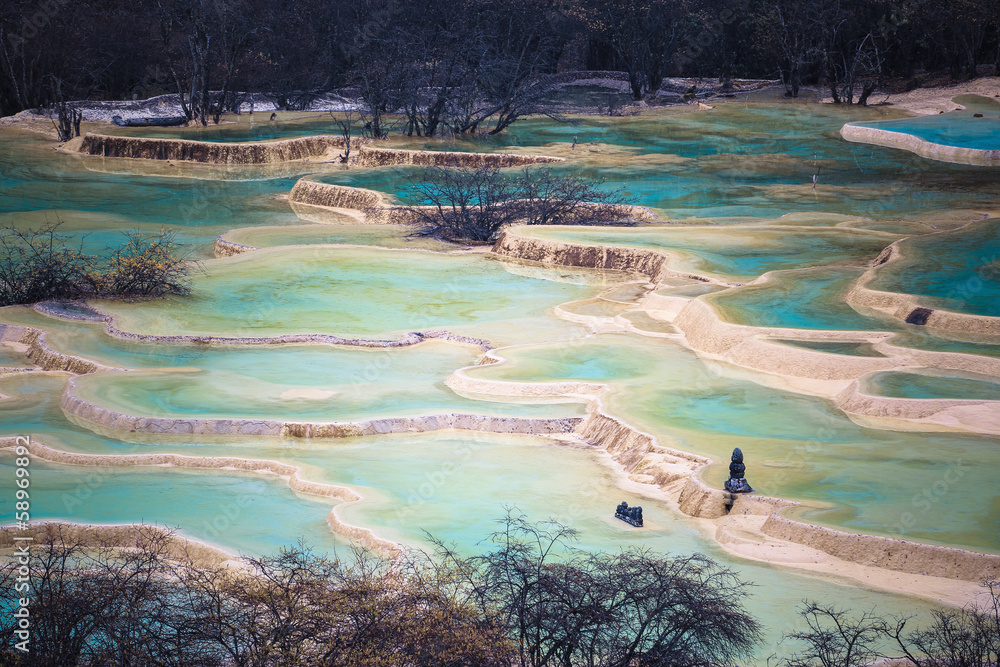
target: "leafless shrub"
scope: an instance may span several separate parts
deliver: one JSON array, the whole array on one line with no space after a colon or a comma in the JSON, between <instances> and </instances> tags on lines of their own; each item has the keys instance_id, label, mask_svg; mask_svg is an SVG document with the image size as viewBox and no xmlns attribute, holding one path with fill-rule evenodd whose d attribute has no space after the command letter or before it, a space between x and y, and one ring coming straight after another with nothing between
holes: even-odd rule
<instances>
[{"instance_id":1,"label":"leafless shrub","mask_svg":"<svg viewBox=\"0 0 1000 667\"><path fill-rule=\"evenodd\" d=\"M1000 663L1000 581L983 581L985 602L970 605L962 609L940 609L932 611L932 620L928 627L907 630L913 617L903 616L882 616L870 611L857 615L845 610L804 601L800 614L806 623L806 629L787 633L784 637L800 643L804 648L790 657L776 663L781 667L854 667L869 664L880 658L891 657L887 652L892 643L914 667L989 667Z\"/></svg>"},{"instance_id":2,"label":"leafless shrub","mask_svg":"<svg viewBox=\"0 0 1000 667\"><path fill-rule=\"evenodd\" d=\"M400 219L423 227L427 231L449 239L486 243L495 241L502 229L509 224L606 224L629 221L633 212L620 189L610 192L599 189L597 183L580 177L559 175L546 168L534 170L527 168L515 174L506 172L495 166L484 165L477 167L428 167L410 186L411 196L429 205L402 207L396 212Z\"/></svg>"},{"instance_id":3,"label":"leafless shrub","mask_svg":"<svg viewBox=\"0 0 1000 667\"><path fill-rule=\"evenodd\" d=\"M171 230L149 235L136 231L126 231L121 243L98 257L84 253L82 239L73 244L70 235L60 232L61 221L25 229L9 226L0 229L0 306L31 303L49 299L74 299L92 297L154 297L188 292L187 280L192 264L183 257Z\"/></svg>"},{"instance_id":4,"label":"leafless shrub","mask_svg":"<svg viewBox=\"0 0 1000 667\"><path fill-rule=\"evenodd\" d=\"M659 556L647 551L629 550L614 554L593 554L572 549L573 531L553 521L534 525L515 513L508 513L491 540L495 548L482 555L463 560L438 542L440 560L451 563L465 576L465 593L494 623L504 629L518 652L513 660L515 665L538 667L549 665L586 665L618 667L643 664L686 665L731 665L750 656L760 636L760 626L742 607L750 592L732 571L701 555L676 558Z\"/></svg>"},{"instance_id":5,"label":"leafless shrub","mask_svg":"<svg viewBox=\"0 0 1000 667\"><path fill-rule=\"evenodd\" d=\"M748 656L759 636L758 624L741 607L749 593L734 574L705 557L665 558L634 550L615 554L590 554L565 548L574 533L558 523L533 524L511 514L492 538L493 549L468 559L440 545L437 554L412 553L391 560L359 549L342 558L317 554L302 544L283 549L275 556L242 559L241 566L195 564L169 533L146 525L130 543L81 543L68 538L59 530L33 545L30 561L32 651L26 656L16 653L11 615L0 618L0 664L37 665L172 665L257 667L450 665L456 667L503 667L535 665L583 665L619 667L646 664L726 666ZM10 608L19 566L13 562L0 567L0 606Z\"/></svg>"}]
</instances>

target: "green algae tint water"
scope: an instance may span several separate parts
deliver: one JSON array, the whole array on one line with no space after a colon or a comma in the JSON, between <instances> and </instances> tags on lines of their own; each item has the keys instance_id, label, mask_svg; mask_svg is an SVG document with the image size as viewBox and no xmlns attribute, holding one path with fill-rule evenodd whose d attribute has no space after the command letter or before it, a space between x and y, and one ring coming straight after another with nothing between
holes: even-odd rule
<instances>
[{"instance_id":1,"label":"green algae tint water","mask_svg":"<svg viewBox=\"0 0 1000 667\"><path fill-rule=\"evenodd\" d=\"M693 353L671 342L620 335L604 335L567 345L540 346L503 350L508 364L473 369L471 376L511 381L588 380L609 384L612 390L605 399L608 410L654 435L665 444L711 456L717 462L704 473L706 481L720 488L726 477L728 457L734 447L742 448L747 458L748 477L761 493L837 507L812 514L844 528L1000 552L1000 519L992 509L993 498L982 492L1000 461L1000 442L995 438L939 433L914 433L883 431L859 427L825 400L776 390L730 375L727 366L705 366ZM912 509L913 488L928 488L956 464L964 477L961 485L951 485L947 496L915 526L900 526L900 516ZM978 386L987 396L994 385Z\"/></svg>"},{"instance_id":2,"label":"green algae tint water","mask_svg":"<svg viewBox=\"0 0 1000 667\"><path fill-rule=\"evenodd\" d=\"M0 131L0 224L25 228L56 219L93 254L115 245L122 229L174 230L197 258L208 259L216 235L269 250L205 263L189 297L143 302L99 302L123 330L160 335L272 336L293 333L325 333L364 338L393 338L414 330L443 329L490 340L510 363L472 368L471 377L510 381L587 380L609 384L605 409L672 446L714 457L704 481L720 487L733 446L746 452L749 480L759 491L803 501L795 515L827 526L1000 552L1000 502L992 491L1000 441L970 435L881 431L857 426L826 400L767 388L747 372L703 361L674 342L624 334L598 335L552 315L561 303L576 315L619 316L652 333L676 333L670 326L630 309L642 295L624 287L613 296L623 305L593 299L622 276L588 279L594 272L501 263L489 258L416 251L453 249L398 228L326 224L295 215L284 199L300 175L381 192L408 203L416 168L350 169L308 163L265 168L225 168L94 159L57 153L39 136ZM736 322L811 330L882 330L902 332L897 344L995 356L996 340L946 340L891 320L858 314L843 302L844 293L886 245L906 235L948 230L979 215L997 202L996 170L931 162L905 152L848 143L837 134L844 122L885 119L882 110L743 102L702 113L656 113L633 119L582 118L576 126L529 118L500 138L447 140L434 148L555 153L569 158L553 170L598 178L675 221L696 217L699 226L529 230L551 240L661 249L675 267L743 284L773 270L767 281L707 296L722 317ZM66 373L0 377L0 435L28 435L59 449L98 454L174 453L271 459L301 466L307 479L354 487L365 500L339 508L344 519L410 545L427 546L425 530L466 552L478 552L507 504L537 520L555 517L578 529L582 549L645 547L660 553L706 552L756 584L749 609L769 627L759 663L775 650L779 631L793 626L795 601L806 597L850 608L928 614L922 602L730 557L675 510L620 479L598 452L525 436L440 432L335 440L169 436L117 432L74 421L59 408ZM446 411L549 417L580 414L581 403L528 403L456 394L443 382L455 369L476 363L478 349L436 342L393 351L297 346L245 348L120 340L104 334L104 324L63 321L23 308L6 308L0 320L44 329L49 348L133 371L78 378L79 393L106 407L146 416L278 417L326 421ZM325 522L333 501L292 493L282 479L244 473L161 468L95 468L38 462L32 505L38 517L105 523L149 520L234 551L262 555L303 536L321 549L346 548ZM934 306L998 316L993 284L959 292L952 288L989 274L996 225L988 222L949 234L920 236L901 244L904 260L884 265L871 287L915 294ZM886 373L866 380L882 392L919 398L989 396L996 383L965 377ZM123 133L218 140L275 139L329 131L329 122L312 118L296 123L241 125L197 131L139 129ZM648 527L638 531L612 519L613 507L623 499L645 506ZM959 475L925 512L915 504L914 489L933 488ZM870 356L865 344L811 345L828 354ZM678 281L660 293L692 297L717 289ZM0 365L23 360L16 346L3 345ZM0 498L0 521L12 518L11 498ZM430 142L394 139L390 146L422 148ZM328 243L397 248L325 248ZM0 454L1 475L13 459Z\"/></svg>"},{"instance_id":3,"label":"green algae tint water","mask_svg":"<svg viewBox=\"0 0 1000 667\"><path fill-rule=\"evenodd\" d=\"M332 333L349 337L396 337L406 332L457 327L515 319L544 318L548 309L560 303L597 294L597 288L524 277L505 271L501 263L478 257L356 248L271 249L207 263L206 275L193 278L191 296L173 298L157 303L97 302L97 307L117 318L117 327L137 333L248 336L267 336L298 333Z\"/></svg>"}]
</instances>

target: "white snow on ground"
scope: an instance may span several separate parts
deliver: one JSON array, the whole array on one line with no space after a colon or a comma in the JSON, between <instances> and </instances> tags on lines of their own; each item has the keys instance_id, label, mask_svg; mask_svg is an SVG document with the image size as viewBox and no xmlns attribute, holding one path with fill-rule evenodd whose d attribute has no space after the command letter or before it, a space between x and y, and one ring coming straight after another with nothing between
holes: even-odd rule
<instances>
[{"instance_id":1,"label":"white snow on ground","mask_svg":"<svg viewBox=\"0 0 1000 667\"><path fill-rule=\"evenodd\" d=\"M90 122L111 122L114 116L119 116L123 119L157 117L182 116L183 112L177 94L169 94L143 100L121 101L92 101L86 100L69 102L70 106L82 111L84 120ZM307 107L304 111L344 111L357 109L356 103L342 96L330 94L318 98ZM270 113L278 110L273 95L258 93L252 95L248 94L241 106L241 113L250 113L252 97L254 113ZM39 112L22 112L18 115L29 113L36 116L49 117L50 113L43 110Z\"/></svg>"}]
</instances>

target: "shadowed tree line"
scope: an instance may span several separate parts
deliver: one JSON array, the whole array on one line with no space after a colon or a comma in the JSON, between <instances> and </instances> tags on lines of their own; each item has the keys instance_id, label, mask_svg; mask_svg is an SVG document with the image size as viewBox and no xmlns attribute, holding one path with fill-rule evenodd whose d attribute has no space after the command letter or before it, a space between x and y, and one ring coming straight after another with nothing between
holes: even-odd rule
<instances>
[{"instance_id":1,"label":"shadowed tree line","mask_svg":"<svg viewBox=\"0 0 1000 667\"><path fill-rule=\"evenodd\" d=\"M782 78L793 97L802 85L824 85L838 102L864 102L889 77L916 86L922 71L945 70L955 79L975 76L978 65L1000 66L1000 0L565 0L440 0L430 4L398 0L304 0L292 3L246 0L6 0L0 9L0 109L5 114L74 99L133 99L168 93L179 94L187 117L206 123L240 107L246 91L274 93L280 108L301 108L319 95L339 90L364 100L367 130L376 137L386 133L385 114L401 115L403 132L431 137L441 132L499 132L523 116L544 111L540 103L559 72L587 69L625 71L635 100L655 92L664 76L718 77L725 83L737 77Z\"/></svg>"},{"instance_id":2,"label":"shadowed tree line","mask_svg":"<svg viewBox=\"0 0 1000 667\"><path fill-rule=\"evenodd\" d=\"M239 566L200 567L184 559L165 532L146 526L128 550L106 545L81 545L65 538L34 546L31 558L30 654L17 652L17 620L9 613L0 614L0 664L63 667L75 665L298 666L377 666L436 665L498 667L529 666L732 665L749 657L759 638L759 627L742 606L749 593L734 573L703 556L669 558L638 550L596 555L568 548L573 532L556 524L531 524L510 515L481 555L462 557L439 542L433 554L413 553L392 561L358 550L345 559L321 555L299 544L272 557L240 559ZM15 606L17 563L0 568L0 609Z\"/></svg>"},{"instance_id":3,"label":"shadowed tree line","mask_svg":"<svg viewBox=\"0 0 1000 667\"><path fill-rule=\"evenodd\" d=\"M47 667L118 665L219 667L430 665L500 667L731 667L752 660L761 638L761 623L744 608L752 589L732 571L701 555L674 557L638 550L594 554L573 548L574 531L554 522L528 523L523 516L509 513L478 555L464 556L433 538L434 550L387 559L357 548L344 558L319 554L300 543L271 557L245 558L215 566L194 563L170 533L150 526L140 526L124 548L112 542L79 544L57 527L32 547L29 563L31 590L14 586L26 576L14 558L0 569L0 665ZM874 610L858 613L806 601L799 607L800 625L781 639L786 655L766 661L779 667L859 667L889 655L912 667L989 667L1000 659L1000 585L987 582L979 606L934 611L927 627L914 629L911 618L880 616ZM18 652L18 619L9 611L20 606L18 597L30 597L30 653Z\"/></svg>"}]
</instances>

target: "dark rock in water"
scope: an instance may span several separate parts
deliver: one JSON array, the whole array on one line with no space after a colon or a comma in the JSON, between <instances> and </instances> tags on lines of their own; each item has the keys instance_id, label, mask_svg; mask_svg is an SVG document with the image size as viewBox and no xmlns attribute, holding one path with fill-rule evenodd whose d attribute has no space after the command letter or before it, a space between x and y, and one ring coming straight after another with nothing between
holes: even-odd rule
<instances>
[{"instance_id":1,"label":"dark rock in water","mask_svg":"<svg viewBox=\"0 0 1000 667\"><path fill-rule=\"evenodd\" d=\"M745 472L746 468L743 462L743 456L742 452L739 448L735 448L732 454L730 466L730 478L725 482L724 489L732 493L747 493L754 492L745 478Z\"/></svg>"},{"instance_id":2,"label":"dark rock in water","mask_svg":"<svg viewBox=\"0 0 1000 667\"><path fill-rule=\"evenodd\" d=\"M185 124L188 119L184 116L146 117L124 119L120 116L116 115L112 117L112 121L116 126L125 127L165 126L177 126Z\"/></svg>"},{"instance_id":3,"label":"dark rock in water","mask_svg":"<svg viewBox=\"0 0 1000 667\"><path fill-rule=\"evenodd\" d=\"M974 113L973 116L975 118L982 118L984 114L980 113Z\"/></svg>"},{"instance_id":4,"label":"dark rock in water","mask_svg":"<svg viewBox=\"0 0 1000 667\"><path fill-rule=\"evenodd\" d=\"M628 503L623 501L616 507L615 517L636 527L643 527L642 507L638 506L629 507Z\"/></svg>"},{"instance_id":5,"label":"dark rock in water","mask_svg":"<svg viewBox=\"0 0 1000 667\"><path fill-rule=\"evenodd\" d=\"M921 325L925 325L929 317L933 312L932 309L921 307L917 307L906 318L905 322L909 324Z\"/></svg>"}]
</instances>

